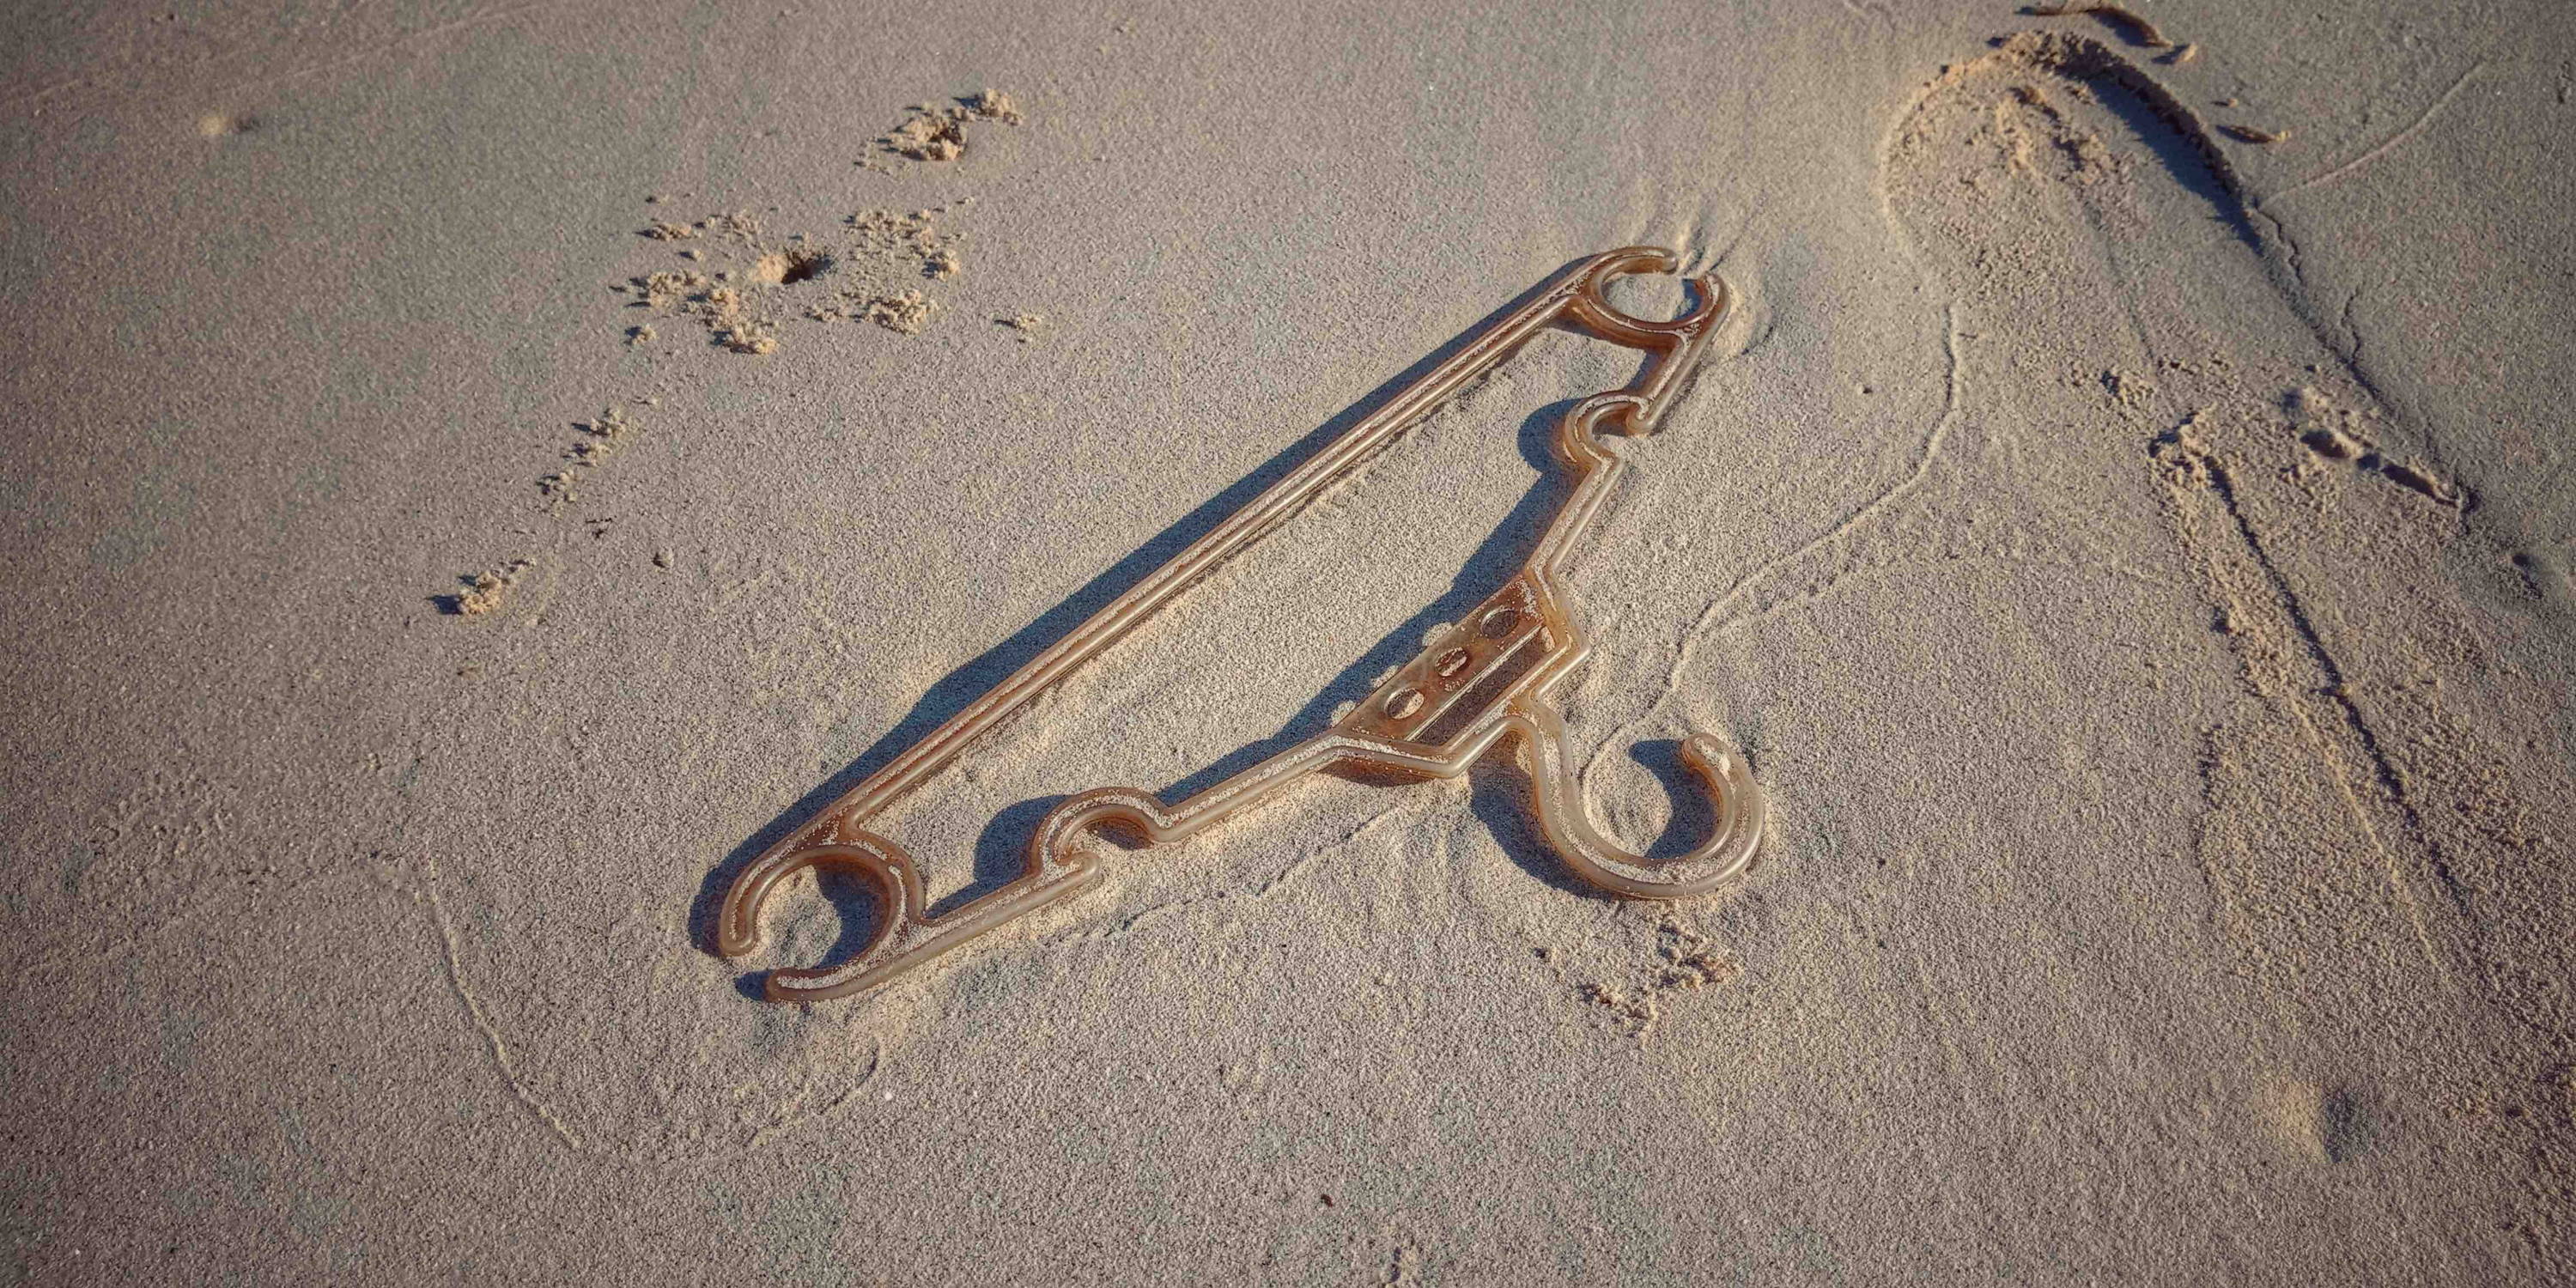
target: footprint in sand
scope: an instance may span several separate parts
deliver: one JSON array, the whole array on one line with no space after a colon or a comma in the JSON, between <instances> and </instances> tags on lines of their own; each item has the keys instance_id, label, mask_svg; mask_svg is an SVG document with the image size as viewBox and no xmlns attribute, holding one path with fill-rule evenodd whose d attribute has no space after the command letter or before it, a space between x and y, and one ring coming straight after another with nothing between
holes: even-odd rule
<instances>
[{"instance_id":1,"label":"footprint in sand","mask_svg":"<svg viewBox=\"0 0 2576 1288\"><path fill-rule=\"evenodd\" d=\"M1801 898L1849 910L1855 950L1881 918L1896 923L1955 1081L1974 1086L2008 1070L2005 1104L2155 1105L2178 1079L2246 1088L2230 1110L2248 1139L2285 1130L2323 1161L2374 1169L2371 1220L2428 1240L2494 1205L2529 1205L2531 1162L2485 1143L2397 1129L2405 1106L2452 1095L2481 1075L2458 1054L2492 1047L2484 1017L2538 1014L2546 999L2477 986L2547 930L2489 894L2520 862L2478 816L2515 805L2478 785L2476 765L2505 758L2476 731L2521 728L2509 705L2465 683L2485 670L2483 629L2446 568L2462 558L2504 565L2419 429L2387 406L2310 299L2289 241L2249 197L2217 135L2127 56L2084 35L2029 32L1936 77L1892 125L1880 160L1885 211L1922 267L1948 392L1909 472L1816 537L1740 577L1682 638L1674 694L1724 689L1763 716L1762 769L1784 811L1911 820L1909 835L1867 837L1879 863L1800 864ZM2320 1084L2284 1110L2277 1069L2318 1064L2368 1072L2372 1094ZM1811 820L1796 845L1850 856L1856 840ZM2161 980L2150 997L2114 980Z\"/></svg>"}]
</instances>

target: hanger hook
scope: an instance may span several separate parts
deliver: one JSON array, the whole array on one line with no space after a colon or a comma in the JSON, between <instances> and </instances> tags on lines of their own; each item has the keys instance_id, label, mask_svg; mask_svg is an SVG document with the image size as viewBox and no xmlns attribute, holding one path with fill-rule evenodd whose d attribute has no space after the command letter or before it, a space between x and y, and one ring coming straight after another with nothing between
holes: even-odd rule
<instances>
[{"instance_id":1,"label":"hanger hook","mask_svg":"<svg viewBox=\"0 0 2576 1288\"><path fill-rule=\"evenodd\" d=\"M1588 883L1628 898L1670 900L1702 895L1744 872L1756 857L1767 814L1765 800L1741 756L1708 734L1693 732L1682 744L1682 757L1706 787L1715 821L1710 837L1684 855L1657 861L1629 851L1604 838L1593 823L1568 751L1561 717L1547 701L1526 698L1516 705L1542 831L1553 849Z\"/></svg>"}]
</instances>

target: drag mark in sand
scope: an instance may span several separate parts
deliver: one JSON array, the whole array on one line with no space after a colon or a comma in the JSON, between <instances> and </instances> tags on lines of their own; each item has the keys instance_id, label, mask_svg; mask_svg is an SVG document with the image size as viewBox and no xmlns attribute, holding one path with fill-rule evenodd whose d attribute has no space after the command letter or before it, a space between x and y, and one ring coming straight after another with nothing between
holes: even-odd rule
<instances>
[{"instance_id":1,"label":"drag mark in sand","mask_svg":"<svg viewBox=\"0 0 2576 1288\"><path fill-rule=\"evenodd\" d=\"M874 1040L868 1070L834 1099L809 1113L790 1116L755 1130L739 1148L680 1161L693 1163L719 1161L748 1156L766 1146L770 1140L791 1130L833 1117L858 1099L883 1068L884 1044L882 1038Z\"/></svg>"},{"instance_id":2,"label":"drag mark in sand","mask_svg":"<svg viewBox=\"0 0 2576 1288\"><path fill-rule=\"evenodd\" d=\"M1945 363L1944 402L1906 474L1847 514L1824 533L1738 577L1695 617L1675 643L1676 654L1657 697L1635 716L1621 723L1585 763L1585 774L1612 747L1629 746L1631 734L1667 710L1672 699L1683 690L1684 676L1704 639L1744 615L1728 611L1747 594L1818 551L1850 540L1920 486L1947 443L1961 406L1958 308L1955 301L1945 305L1943 341Z\"/></svg>"},{"instance_id":3,"label":"drag mark in sand","mask_svg":"<svg viewBox=\"0 0 2576 1288\"><path fill-rule=\"evenodd\" d=\"M406 879L383 854L370 855L378 874L389 887L425 907L441 942L446 979L451 993L482 1041L486 1058L515 1099L566 1146L578 1152L584 1148L579 1137L567 1123L530 1089L518 1072L510 1045L493 1021L486 1007L465 980L460 939L444 902L435 889L438 873L434 861L421 860L421 880Z\"/></svg>"},{"instance_id":4,"label":"drag mark in sand","mask_svg":"<svg viewBox=\"0 0 2576 1288\"><path fill-rule=\"evenodd\" d=\"M2186 589L2192 583L2110 560L2097 558L2048 558L2001 550L1984 552L1899 555L1862 564L1845 565L1820 582L1796 592L1765 599L1733 613L1712 627L1712 632L1742 627L1769 619L1786 610L1817 604L1856 580L1905 569L1937 566L1955 569L2009 567L2107 575L2142 586L2166 590Z\"/></svg>"},{"instance_id":5,"label":"drag mark in sand","mask_svg":"<svg viewBox=\"0 0 2576 1288\"><path fill-rule=\"evenodd\" d=\"M380 851L370 855L370 868L378 882L423 907L439 940L445 979L450 993L476 1035L487 1063L524 1110L571 1151L630 1165L692 1165L742 1157L757 1152L782 1133L831 1117L854 1102L883 1068L883 1042L876 1042L867 1070L837 1096L809 1112L791 1114L755 1129L734 1149L654 1155L591 1144L535 1090L519 1066L518 1055L467 978L463 939L437 886L440 876L434 861L417 860L417 874L406 874L396 861Z\"/></svg>"},{"instance_id":6,"label":"drag mark in sand","mask_svg":"<svg viewBox=\"0 0 2576 1288\"><path fill-rule=\"evenodd\" d=\"M1958 308L1955 301L1945 305L1944 347L1945 373L1943 408L1926 435L1907 473L1821 534L1795 550L1774 558L1740 577L1698 615L1683 637L1675 661L1666 678L1666 692L1675 691L1702 638L1726 622L1725 610L1776 573L1818 551L1851 538L1920 486L1948 441L1961 405Z\"/></svg>"},{"instance_id":7,"label":"drag mark in sand","mask_svg":"<svg viewBox=\"0 0 2576 1288\"><path fill-rule=\"evenodd\" d=\"M2481 58L2466 69L2412 121L2381 142L2350 159L2297 184L2255 202L2257 210L2302 191L2338 180L2385 155L2420 134L2438 112L2451 101L2473 76L2488 65Z\"/></svg>"}]
</instances>

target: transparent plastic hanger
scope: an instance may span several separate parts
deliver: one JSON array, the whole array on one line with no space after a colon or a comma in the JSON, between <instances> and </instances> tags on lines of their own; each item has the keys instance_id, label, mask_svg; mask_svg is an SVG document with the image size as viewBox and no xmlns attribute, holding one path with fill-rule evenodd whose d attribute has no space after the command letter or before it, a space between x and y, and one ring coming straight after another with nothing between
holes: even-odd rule
<instances>
[{"instance_id":1,"label":"transparent plastic hanger","mask_svg":"<svg viewBox=\"0 0 2576 1288\"><path fill-rule=\"evenodd\" d=\"M1100 854L1078 844L1088 832L1113 829L1156 846L1184 839L1321 769L1350 766L1416 777L1458 777L1502 742L1514 743L1533 782L1537 820L1548 843L1578 877L1614 895L1674 900L1708 892L1738 875L1753 861L1766 818L1763 798L1740 757L1715 738L1694 732L1682 753L1713 799L1712 834L1685 854L1652 860L1613 844L1592 823L1568 749L1554 692L1591 651L1560 578L1566 558L1628 466L1606 437L1651 434L1708 347L1727 300L1715 276L1692 278L1693 307L1670 322L1633 318L1607 301L1604 286L1621 275L1675 271L1675 256L1660 247L1630 247L1595 255L1562 269L1520 307L1489 321L1448 357L1238 511L743 869L730 883L718 912L717 948L730 959L758 948L760 907L783 880L806 868L839 868L870 878L881 898L879 926L869 944L844 963L770 971L763 990L772 1002L816 1002L869 991L990 930L1086 888L1103 876ZM1272 530L1542 328L1559 324L1652 355L1630 385L1584 398L1559 420L1554 455L1575 482L1524 568L1322 733L1173 804L1137 788L1101 787L1064 798L1034 829L1017 879L941 917L930 916L917 863L903 848L867 829L868 821L950 764L976 739L1137 627L1198 580Z\"/></svg>"}]
</instances>

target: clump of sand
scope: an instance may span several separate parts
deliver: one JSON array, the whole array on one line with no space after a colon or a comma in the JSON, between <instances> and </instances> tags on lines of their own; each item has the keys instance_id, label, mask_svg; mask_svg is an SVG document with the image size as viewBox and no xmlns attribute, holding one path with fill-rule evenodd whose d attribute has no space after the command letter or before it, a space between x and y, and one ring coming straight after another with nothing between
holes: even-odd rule
<instances>
[{"instance_id":1,"label":"clump of sand","mask_svg":"<svg viewBox=\"0 0 2576 1288\"><path fill-rule=\"evenodd\" d=\"M636 304L662 314L696 319L717 344L734 352L759 355L776 351L776 319L755 311L753 298L733 281L734 274L662 271L635 278L625 288L637 296ZM821 271L805 261L794 260L782 253L762 256L746 274L747 281L771 286L798 274L797 281ZM648 342L654 335L649 325L630 330L630 342Z\"/></svg>"},{"instance_id":2,"label":"clump of sand","mask_svg":"<svg viewBox=\"0 0 2576 1288\"><path fill-rule=\"evenodd\" d=\"M556 511L581 499L577 486L581 471L597 469L637 427L623 407L610 403L589 421L575 423L579 436L562 452L562 459L569 463L567 467L541 477L536 484L540 494Z\"/></svg>"},{"instance_id":3,"label":"clump of sand","mask_svg":"<svg viewBox=\"0 0 2576 1288\"><path fill-rule=\"evenodd\" d=\"M658 312L676 312L714 286L714 280L700 273L664 271L653 273L634 280L633 288L641 293L643 305Z\"/></svg>"},{"instance_id":4,"label":"clump of sand","mask_svg":"<svg viewBox=\"0 0 2576 1288\"><path fill-rule=\"evenodd\" d=\"M2400 460L2378 447L2365 410L2344 404L2314 385L2303 386L2284 396L2282 404L2301 443L2321 464L2329 463L2375 473L2430 500L2449 506L2461 506L2466 500L2459 488L2420 459Z\"/></svg>"},{"instance_id":5,"label":"clump of sand","mask_svg":"<svg viewBox=\"0 0 2576 1288\"><path fill-rule=\"evenodd\" d=\"M884 148L908 159L928 161L952 161L964 151L964 137L959 121L934 111L914 115L878 141Z\"/></svg>"},{"instance_id":6,"label":"clump of sand","mask_svg":"<svg viewBox=\"0 0 2576 1288\"><path fill-rule=\"evenodd\" d=\"M916 265L925 271L944 258L956 264L963 235L941 230L936 223L939 215L972 203L973 198L965 198L951 206L915 210L906 215L883 209L862 210L846 218L852 255L875 264L890 266Z\"/></svg>"},{"instance_id":7,"label":"clump of sand","mask_svg":"<svg viewBox=\"0 0 2576 1288\"><path fill-rule=\"evenodd\" d=\"M1733 979L1741 969L1718 942L1668 912L1654 921L1654 954L1634 964L1628 979L1592 981L1576 990L1584 1000L1606 1011L1614 1024L1627 1035L1643 1039L1661 1017L1663 1002L1673 994L1689 992ZM1544 948L1537 953L1543 962L1556 967L1562 955Z\"/></svg>"},{"instance_id":8,"label":"clump of sand","mask_svg":"<svg viewBox=\"0 0 2576 1288\"><path fill-rule=\"evenodd\" d=\"M832 256L820 248L797 244L778 250L765 252L755 261L750 271L753 280L770 285L785 285L811 280L830 271L834 264Z\"/></svg>"},{"instance_id":9,"label":"clump of sand","mask_svg":"<svg viewBox=\"0 0 2576 1288\"><path fill-rule=\"evenodd\" d=\"M726 348L733 352L752 355L765 355L775 352L779 344L775 322L761 320L746 320L727 327L720 332L720 337Z\"/></svg>"},{"instance_id":10,"label":"clump of sand","mask_svg":"<svg viewBox=\"0 0 2576 1288\"><path fill-rule=\"evenodd\" d=\"M915 161L946 162L958 159L967 148L966 124L977 121L997 121L1011 125L1021 124L1026 117L1008 94L988 88L943 107L925 103L913 105L910 116L876 141L881 151Z\"/></svg>"},{"instance_id":11,"label":"clump of sand","mask_svg":"<svg viewBox=\"0 0 2576 1288\"><path fill-rule=\"evenodd\" d=\"M907 335L918 334L936 307L920 290L911 290L895 296L881 297L868 301L865 311L866 319L896 333Z\"/></svg>"},{"instance_id":12,"label":"clump of sand","mask_svg":"<svg viewBox=\"0 0 2576 1288\"><path fill-rule=\"evenodd\" d=\"M998 120L1006 124L1017 125L1026 120L1024 115L1010 95L987 87L964 100L964 107L978 119Z\"/></svg>"},{"instance_id":13,"label":"clump of sand","mask_svg":"<svg viewBox=\"0 0 2576 1288\"><path fill-rule=\"evenodd\" d=\"M657 219L638 230L638 235L650 240L668 242L713 237L747 242L759 237L761 225L756 215L746 209L713 214L689 223ZM658 195L646 200L658 203Z\"/></svg>"},{"instance_id":14,"label":"clump of sand","mask_svg":"<svg viewBox=\"0 0 2576 1288\"><path fill-rule=\"evenodd\" d=\"M2292 135L2289 129L2271 130L2239 123L2225 123L2218 127L2221 132L2238 141L2259 144L2269 144L2287 141Z\"/></svg>"},{"instance_id":15,"label":"clump of sand","mask_svg":"<svg viewBox=\"0 0 2576 1288\"><path fill-rule=\"evenodd\" d=\"M606 406L590 421L580 423L577 427L585 436L584 440L576 444L576 452L601 452L625 438L636 427L622 407L611 404Z\"/></svg>"},{"instance_id":16,"label":"clump of sand","mask_svg":"<svg viewBox=\"0 0 2576 1288\"><path fill-rule=\"evenodd\" d=\"M759 222L746 212L708 217L688 225L657 223L646 235L657 242L709 238L723 262L733 265L710 273L693 269L653 271L618 285L634 307L698 322L718 348L742 354L771 354L780 347L785 308L800 298L799 288L829 281L831 294L818 299L811 296L799 313L803 319L828 322L869 321L903 335L919 334L937 310L937 302L918 289L900 286L904 280L949 280L963 271L965 235L942 225L942 217L974 204L970 196L943 205L904 212L869 208L845 217L842 235L828 241L798 233L776 244L763 238ZM628 328L629 344L650 343L658 334L648 325ZM1017 111L998 95L990 112ZM702 253L694 245L680 253L694 258Z\"/></svg>"},{"instance_id":17,"label":"clump of sand","mask_svg":"<svg viewBox=\"0 0 2576 1288\"><path fill-rule=\"evenodd\" d=\"M527 559L515 559L489 570L463 575L459 579L463 589L453 594L436 597L441 610L451 615L471 617L490 614L503 608L511 589L533 565Z\"/></svg>"}]
</instances>

